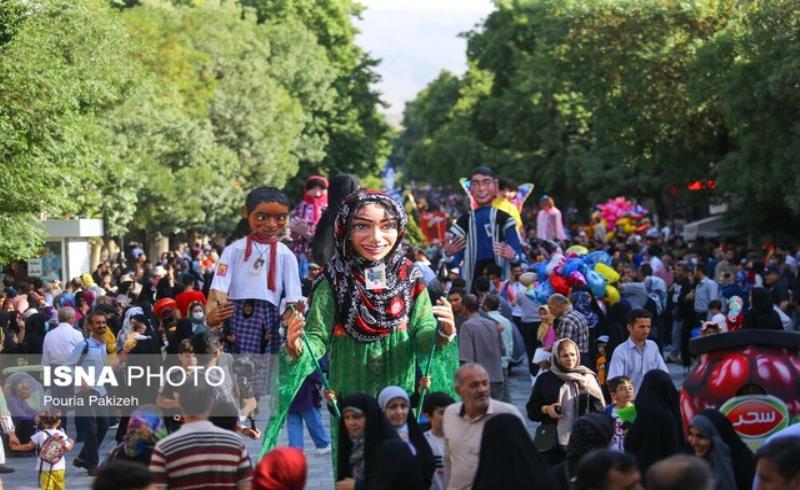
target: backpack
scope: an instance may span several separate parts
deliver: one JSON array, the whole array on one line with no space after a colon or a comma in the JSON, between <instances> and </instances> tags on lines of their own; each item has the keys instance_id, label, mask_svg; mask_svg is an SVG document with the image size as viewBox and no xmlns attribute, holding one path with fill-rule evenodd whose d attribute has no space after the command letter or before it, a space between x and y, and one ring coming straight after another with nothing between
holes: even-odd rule
<instances>
[{"instance_id":1,"label":"backpack","mask_svg":"<svg viewBox=\"0 0 800 490\"><path fill-rule=\"evenodd\" d=\"M40 460L39 471L39 477L41 474L44 463L48 463L50 467L48 471L52 471L53 466L59 462L64 456L67 450L67 439L62 437L58 432L54 433L50 433L46 429L45 432L48 436L42 444L39 450L38 456Z\"/></svg>"}]
</instances>

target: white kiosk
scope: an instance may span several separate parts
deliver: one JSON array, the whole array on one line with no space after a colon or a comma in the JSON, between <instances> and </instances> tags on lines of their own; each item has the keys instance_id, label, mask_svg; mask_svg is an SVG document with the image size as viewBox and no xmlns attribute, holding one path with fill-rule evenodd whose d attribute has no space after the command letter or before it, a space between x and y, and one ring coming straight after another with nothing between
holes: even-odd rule
<instances>
[{"instance_id":1,"label":"white kiosk","mask_svg":"<svg viewBox=\"0 0 800 490\"><path fill-rule=\"evenodd\" d=\"M85 272L92 272L91 255L92 247L89 239L95 237L102 237L104 232L103 219L87 219L55 220L47 219L43 223L47 235L42 254L28 261L28 277L41 277L44 281L58 280L65 282Z\"/></svg>"}]
</instances>

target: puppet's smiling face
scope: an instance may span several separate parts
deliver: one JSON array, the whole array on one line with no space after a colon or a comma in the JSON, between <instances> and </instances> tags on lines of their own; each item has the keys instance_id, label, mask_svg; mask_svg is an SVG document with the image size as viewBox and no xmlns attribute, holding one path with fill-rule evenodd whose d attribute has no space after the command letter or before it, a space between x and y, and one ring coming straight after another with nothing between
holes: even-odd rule
<instances>
[{"instance_id":1,"label":"puppet's smiling face","mask_svg":"<svg viewBox=\"0 0 800 490\"><path fill-rule=\"evenodd\" d=\"M487 175L475 174L470 181L470 194L475 201L481 206L489 204L494 200L497 194L497 182L495 178Z\"/></svg>"},{"instance_id":2,"label":"puppet's smiling face","mask_svg":"<svg viewBox=\"0 0 800 490\"><path fill-rule=\"evenodd\" d=\"M377 261L385 257L393 248L398 238L398 227L397 220L386 213L384 208L375 204L367 204L357 211L352 223L351 239L353 247L358 254L368 261Z\"/></svg>"},{"instance_id":3,"label":"puppet's smiling face","mask_svg":"<svg viewBox=\"0 0 800 490\"><path fill-rule=\"evenodd\" d=\"M277 238L286 226L289 214L289 210L286 205L276 202L261 202L248 215L248 222L251 229L259 238L272 240Z\"/></svg>"}]
</instances>

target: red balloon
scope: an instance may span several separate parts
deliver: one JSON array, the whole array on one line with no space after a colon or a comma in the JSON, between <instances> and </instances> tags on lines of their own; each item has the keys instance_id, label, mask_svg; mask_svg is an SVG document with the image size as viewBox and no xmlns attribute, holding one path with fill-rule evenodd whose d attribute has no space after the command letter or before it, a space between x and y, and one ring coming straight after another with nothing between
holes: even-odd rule
<instances>
[{"instance_id":1,"label":"red balloon","mask_svg":"<svg viewBox=\"0 0 800 490\"><path fill-rule=\"evenodd\" d=\"M555 292L565 295L568 295L570 290L570 286L567 279L560 275L554 274L549 277L549 279Z\"/></svg>"}]
</instances>

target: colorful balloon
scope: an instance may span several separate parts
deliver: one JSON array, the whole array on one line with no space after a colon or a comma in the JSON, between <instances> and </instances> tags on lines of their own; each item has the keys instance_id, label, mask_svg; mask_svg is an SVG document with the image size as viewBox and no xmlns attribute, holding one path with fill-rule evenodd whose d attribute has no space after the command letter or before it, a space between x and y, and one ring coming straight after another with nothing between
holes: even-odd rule
<instances>
[{"instance_id":1,"label":"colorful balloon","mask_svg":"<svg viewBox=\"0 0 800 490\"><path fill-rule=\"evenodd\" d=\"M599 261L594 267L594 271L601 275L608 283L614 283L619 281L620 277L619 273L609 266Z\"/></svg>"},{"instance_id":2,"label":"colorful balloon","mask_svg":"<svg viewBox=\"0 0 800 490\"><path fill-rule=\"evenodd\" d=\"M562 254L556 252L552 257L547 265L546 270L547 276L560 273L561 268L563 267L567 260Z\"/></svg>"},{"instance_id":3,"label":"colorful balloon","mask_svg":"<svg viewBox=\"0 0 800 490\"><path fill-rule=\"evenodd\" d=\"M568 260L566 264L561 268L561 274L568 277L574 272L579 271L581 267L585 265L582 259L578 258L573 258Z\"/></svg>"},{"instance_id":4,"label":"colorful balloon","mask_svg":"<svg viewBox=\"0 0 800 490\"><path fill-rule=\"evenodd\" d=\"M583 258L584 262L591 267L598 263L603 263L610 266L611 264L611 258L609 254L603 251L595 251L590 253Z\"/></svg>"},{"instance_id":5,"label":"colorful balloon","mask_svg":"<svg viewBox=\"0 0 800 490\"><path fill-rule=\"evenodd\" d=\"M615 287L611 285L606 285L606 292L605 297L610 305L614 305L620 301L621 297L619 290Z\"/></svg>"},{"instance_id":6,"label":"colorful balloon","mask_svg":"<svg viewBox=\"0 0 800 490\"><path fill-rule=\"evenodd\" d=\"M566 250L567 255L568 254L572 254L578 257L581 257L586 255L590 252L589 251L585 246L579 245L574 245L570 247Z\"/></svg>"},{"instance_id":7,"label":"colorful balloon","mask_svg":"<svg viewBox=\"0 0 800 490\"><path fill-rule=\"evenodd\" d=\"M519 282L526 287L530 288L536 282L538 278L536 273L532 272L526 272L521 274L519 278Z\"/></svg>"},{"instance_id":8,"label":"colorful balloon","mask_svg":"<svg viewBox=\"0 0 800 490\"><path fill-rule=\"evenodd\" d=\"M585 277L582 273L578 271L574 271L569 275L567 279L569 284L573 287L578 286L582 286L587 284Z\"/></svg>"},{"instance_id":9,"label":"colorful balloon","mask_svg":"<svg viewBox=\"0 0 800 490\"><path fill-rule=\"evenodd\" d=\"M539 283L532 291L533 300L541 304L546 303L549 298L554 292L553 286L548 279ZM525 293L531 298L531 290Z\"/></svg>"},{"instance_id":10,"label":"colorful balloon","mask_svg":"<svg viewBox=\"0 0 800 490\"><path fill-rule=\"evenodd\" d=\"M587 284L591 291L594 296L599 298L605 295L606 286L606 282L604 278L598 273L592 270L587 272L586 278Z\"/></svg>"},{"instance_id":11,"label":"colorful balloon","mask_svg":"<svg viewBox=\"0 0 800 490\"><path fill-rule=\"evenodd\" d=\"M558 293L565 295L569 295L570 287L568 280L564 277L557 274L549 276L549 280L552 285L553 290Z\"/></svg>"}]
</instances>

